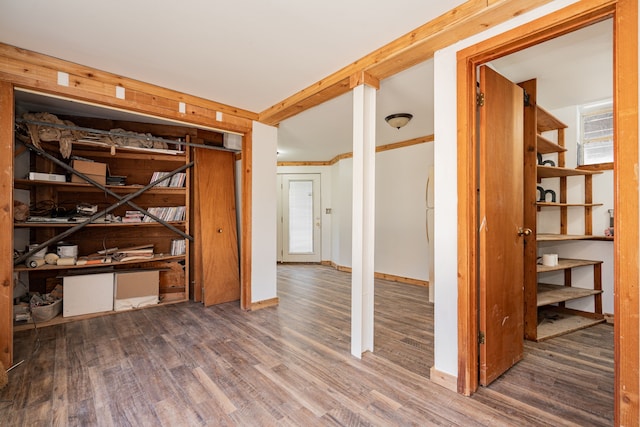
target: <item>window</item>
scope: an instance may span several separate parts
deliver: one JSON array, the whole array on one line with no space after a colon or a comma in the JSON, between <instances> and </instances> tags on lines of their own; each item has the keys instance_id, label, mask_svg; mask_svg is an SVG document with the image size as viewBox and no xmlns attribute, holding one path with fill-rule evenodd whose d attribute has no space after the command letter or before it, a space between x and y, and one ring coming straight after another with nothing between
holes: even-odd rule
<instances>
[{"instance_id":1,"label":"window","mask_svg":"<svg viewBox=\"0 0 640 427\"><path fill-rule=\"evenodd\" d=\"M611 101L607 101L594 104L585 105L580 108L580 139L578 143L578 166L583 166L607 163L613 163L613 110Z\"/></svg>"}]
</instances>

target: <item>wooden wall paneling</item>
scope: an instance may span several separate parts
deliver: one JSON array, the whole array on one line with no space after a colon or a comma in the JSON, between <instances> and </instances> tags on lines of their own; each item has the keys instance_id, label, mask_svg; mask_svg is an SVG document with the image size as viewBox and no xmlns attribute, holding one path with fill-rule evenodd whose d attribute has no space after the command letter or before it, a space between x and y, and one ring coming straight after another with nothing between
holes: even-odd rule
<instances>
[{"instance_id":1,"label":"wooden wall paneling","mask_svg":"<svg viewBox=\"0 0 640 427\"><path fill-rule=\"evenodd\" d=\"M240 296L240 271L239 266L235 198L235 153L205 149L196 149L194 157L198 179L197 196L198 204L193 208L199 210L199 217L201 264L203 291L203 299L205 306L238 300Z\"/></svg>"},{"instance_id":2,"label":"wooden wall paneling","mask_svg":"<svg viewBox=\"0 0 640 427\"><path fill-rule=\"evenodd\" d=\"M0 80L0 149L4 154L0 156L0 202L0 229L5 231L5 237L0 240L0 317L0 360L6 370L12 365L13 353L13 261L13 233L8 231L13 229L13 158L14 145L13 128L14 115L13 86L8 82Z\"/></svg>"}]
</instances>

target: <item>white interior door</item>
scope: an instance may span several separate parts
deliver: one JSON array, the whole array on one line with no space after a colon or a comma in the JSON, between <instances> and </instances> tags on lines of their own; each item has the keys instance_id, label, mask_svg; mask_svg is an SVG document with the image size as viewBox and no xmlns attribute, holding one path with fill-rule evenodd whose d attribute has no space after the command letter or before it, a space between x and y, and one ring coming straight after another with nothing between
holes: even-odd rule
<instances>
[{"instance_id":1,"label":"white interior door","mask_svg":"<svg viewBox=\"0 0 640 427\"><path fill-rule=\"evenodd\" d=\"M320 194L320 174L280 174L279 177L280 213L278 246L278 260L282 262L321 262L321 217Z\"/></svg>"}]
</instances>

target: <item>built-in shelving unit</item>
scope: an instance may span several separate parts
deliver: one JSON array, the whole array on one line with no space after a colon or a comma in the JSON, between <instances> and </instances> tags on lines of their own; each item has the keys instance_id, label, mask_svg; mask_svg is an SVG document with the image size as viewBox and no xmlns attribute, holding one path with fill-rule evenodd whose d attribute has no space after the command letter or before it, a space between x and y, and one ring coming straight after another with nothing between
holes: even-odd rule
<instances>
[{"instance_id":1,"label":"built-in shelving unit","mask_svg":"<svg viewBox=\"0 0 640 427\"><path fill-rule=\"evenodd\" d=\"M592 201L592 176L601 172L565 167L565 131L567 125L539 106L536 101L536 79L519 84L527 93L528 103L525 108L525 152L531 153L525 160L525 171L529 171L525 178L526 191L537 192L538 197L529 196L525 200L525 223L530 224L536 241L527 241L530 245L525 250L525 265L530 265L525 270L525 338L540 341L605 321L602 311L602 260L560 259L555 266L540 265L536 245L541 242L558 242L588 240L611 240L612 238L592 235L592 207L603 205ZM536 225L536 212L542 209L560 209L560 234L538 234ZM569 208L584 209L584 235L567 234L567 213ZM567 202L567 177L584 177L584 202ZM572 270L579 268L588 268L593 267L593 287L586 289L572 285ZM594 310L590 312L566 308L564 303L585 298L592 298ZM555 179L559 189L558 200L546 201L545 183ZM545 273L564 272L564 283L560 285L545 283ZM555 159L550 162L542 159L542 155L555 154ZM545 136L544 132L555 132L555 135Z\"/></svg>"},{"instance_id":2,"label":"built-in shelving unit","mask_svg":"<svg viewBox=\"0 0 640 427\"><path fill-rule=\"evenodd\" d=\"M173 240L190 239L190 169L192 165L188 150L131 147L73 141L71 145L71 159L61 155L59 142L41 142L36 146L23 136L15 142L29 148L29 171L68 177L66 182L29 179L14 177L14 189L28 192L31 207L52 206L57 212L51 215L42 208L28 217L14 222L14 230L28 230L30 245L47 244L47 253L55 253L60 242L77 247L77 257L88 263L68 265L46 264L33 268L27 265L30 254L26 253L15 259L14 272L27 275L30 289L47 292L65 276L107 271L117 272L159 270L158 296L160 304L189 300L189 244L184 245L184 252L172 254ZM107 249L152 247L152 254L119 261L108 253ZM173 186L152 185L154 174L159 171L177 174L178 169L185 181ZM153 208L169 210L184 206L184 218L179 220L154 218L147 216ZM106 172L101 176L79 172L75 167L77 161L105 165ZM96 215L74 213L74 208L81 204L96 207ZM137 211L147 222L123 222L122 217ZM124 177L124 185L104 185L107 175ZM70 182L73 175L82 179L86 177L95 182ZM47 323L61 323L59 317ZM176 148L181 143L176 139Z\"/></svg>"}]
</instances>

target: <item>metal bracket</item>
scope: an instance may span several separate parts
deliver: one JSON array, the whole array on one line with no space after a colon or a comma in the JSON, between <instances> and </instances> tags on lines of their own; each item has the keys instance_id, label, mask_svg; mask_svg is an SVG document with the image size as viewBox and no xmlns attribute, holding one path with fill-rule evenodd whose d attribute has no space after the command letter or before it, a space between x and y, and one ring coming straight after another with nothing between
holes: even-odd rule
<instances>
[{"instance_id":1,"label":"metal bracket","mask_svg":"<svg viewBox=\"0 0 640 427\"><path fill-rule=\"evenodd\" d=\"M479 107L483 107L485 104L485 94L481 92L479 92L476 96L476 105Z\"/></svg>"}]
</instances>

